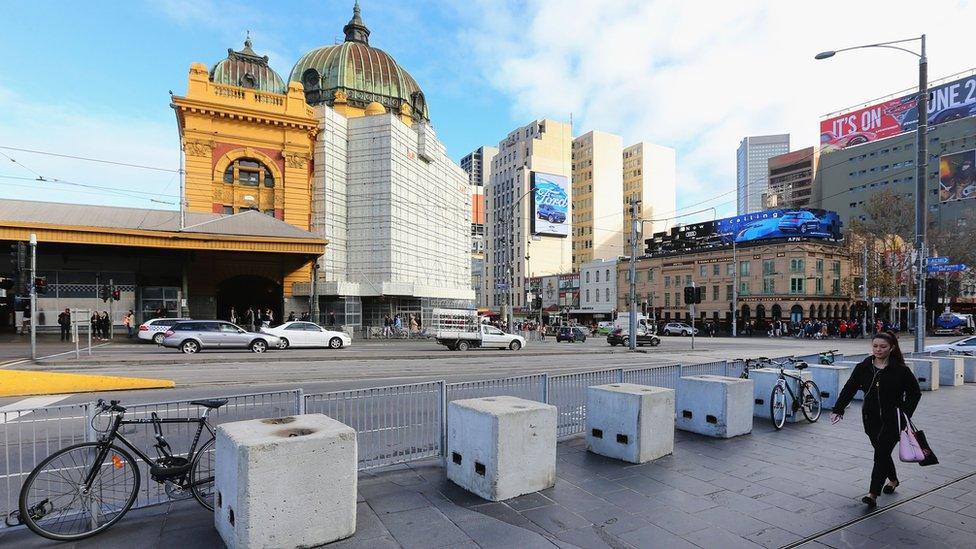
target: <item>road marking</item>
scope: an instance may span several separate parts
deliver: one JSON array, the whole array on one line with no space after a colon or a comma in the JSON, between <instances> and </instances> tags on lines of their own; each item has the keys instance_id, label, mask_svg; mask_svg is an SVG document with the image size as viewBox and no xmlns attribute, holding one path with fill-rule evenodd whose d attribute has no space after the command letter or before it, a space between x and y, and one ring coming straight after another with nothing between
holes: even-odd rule
<instances>
[{"instance_id":1,"label":"road marking","mask_svg":"<svg viewBox=\"0 0 976 549\"><path fill-rule=\"evenodd\" d=\"M0 367L8 367L29 362L31 359L23 359L0 363ZM38 361L63 355L76 353L74 349L69 351L38 357ZM90 347L93 349L108 345L112 342L107 342ZM88 347L79 349L81 351L87 351Z\"/></svg>"},{"instance_id":2,"label":"road marking","mask_svg":"<svg viewBox=\"0 0 976 549\"><path fill-rule=\"evenodd\" d=\"M44 408L72 396L67 394L60 395L49 395L30 397L5 406L0 406L0 426L8 421L8 416L10 421L20 419L31 413L33 408ZM20 410L26 410L19 413L11 414L5 413Z\"/></svg>"}]
</instances>

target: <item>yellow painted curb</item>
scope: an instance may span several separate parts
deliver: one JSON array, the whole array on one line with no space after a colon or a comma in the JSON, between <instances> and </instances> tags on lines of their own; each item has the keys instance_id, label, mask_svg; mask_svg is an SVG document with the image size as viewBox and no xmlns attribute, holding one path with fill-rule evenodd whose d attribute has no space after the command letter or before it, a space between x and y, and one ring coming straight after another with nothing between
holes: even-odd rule
<instances>
[{"instance_id":1,"label":"yellow painted curb","mask_svg":"<svg viewBox=\"0 0 976 549\"><path fill-rule=\"evenodd\" d=\"M0 370L0 397L74 393L86 392L162 388L173 388L175 384L173 380L61 373L22 371L18 370Z\"/></svg>"}]
</instances>

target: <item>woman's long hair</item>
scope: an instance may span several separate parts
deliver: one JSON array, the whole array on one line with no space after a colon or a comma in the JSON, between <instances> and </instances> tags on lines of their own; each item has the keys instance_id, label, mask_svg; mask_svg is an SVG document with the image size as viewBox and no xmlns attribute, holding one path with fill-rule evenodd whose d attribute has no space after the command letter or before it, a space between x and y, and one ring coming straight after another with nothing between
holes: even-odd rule
<instances>
[{"instance_id":1,"label":"woman's long hair","mask_svg":"<svg viewBox=\"0 0 976 549\"><path fill-rule=\"evenodd\" d=\"M899 345L897 337L893 332L887 331L881 331L874 335L872 339L881 339L887 342L891 347L891 351L889 355L889 364L894 363L902 366L906 366L905 360Z\"/></svg>"}]
</instances>

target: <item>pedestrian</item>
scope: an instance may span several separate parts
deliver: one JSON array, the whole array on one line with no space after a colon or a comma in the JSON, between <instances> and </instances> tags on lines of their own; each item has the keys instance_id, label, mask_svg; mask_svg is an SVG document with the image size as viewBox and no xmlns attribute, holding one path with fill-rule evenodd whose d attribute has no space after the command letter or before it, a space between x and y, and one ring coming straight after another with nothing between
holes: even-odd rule
<instances>
[{"instance_id":1,"label":"pedestrian","mask_svg":"<svg viewBox=\"0 0 976 549\"><path fill-rule=\"evenodd\" d=\"M103 340L108 340L110 336L110 325L111 321L107 311L103 311L99 321L100 326Z\"/></svg>"},{"instance_id":2,"label":"pedestrian","mask_svg":"<svg viewBox=\"0 0 976 549\"><path fill-rule=\"evenodd\" d=\"M98 312L94 310L90 318L90 333L92 337L99 340L101 335L99 322L100 318Z\"/></svg>"},{"instance_id":3,"label":"pedestrian","mask_svg":"<svg viewBox=\"0 0 976 549\"><path fill-rule=\"evenodd\" d=\"M58 322L60 329L60 340L65 341L70 338L69 331L70 331L71 317L70 311L67 307L63 312L59 314L58 318Z\"/></svg>"},{"instance_id":4,"label":"pedestrian","mask_svg":"<svg viewBox=\"0 0 976 549\"><path fill-rule=\"evenodd\" d=\"M295 311L291 311L288 316L287 319L288 322L292 322L296 321L296 316L294 312Z\"/></svg>"},{"instance_id":5,"label":"pedestrian","mask_svg":"<svg viewBox=\"0 0 976 549\"><path fill-rule=\"evenodd\" d=\"M389 314L385 314L383 321L383 338L389 338L391 334L392 324L392 320Z\"/></svg>"},{"instance_id":6,"label":"pedestrian","mask_svg":"<svg viewBox=\"0 0 976 549\"><path fill-rule=\"evenodd\" d=\"M249 307L244 314L244 323L246 328L250 331L254 331L255 313L253 308Z\"/></svg>"},{"instance_id":7,"label":"pedestrian","mask_svg":"<svg viewBox=\"0 0 976 549\"><path fill-rule=\"evenodd\" d=\"M415 315L410 315L409 321L409 325L410 333L415 335L418 331L418 324L414 316Z\"/></svg>"},{"instance_id":8,"label":"pedestrian","mask_svg":"<svg viewBox=\"0 0 976 549\"><path fill-rule=\"evenodd\" d=\"M270 327L274 321L274 316L272 310L269 308L265 310L263 326L266 327Z\"/></svg>"},{"instance_id":9,"label":"pedestrian","mask_svg":"<svg viewBox=\"0 0 976 549\"><path fill-rule=\"evenodd\" d=\"M236 311L234 307L231 307L229 317L229 322L236 325L238 324L238 320Z\"/></svg>"},{"instance_id":10,"label":"pedestrian","mask_svg":"<svg viewBox=\"0 0 976 549\"><path fill-rule=\"evenodd\" d=\"M899 440L899 413L911 418L921 398L920 388L914 374L906 365L896 337L892 332L878 332L872 340L872 355L857 364L840 394L830 417L832 424L836 424L843 419L845 409L850 403L858 390L862 390L865 394L861 411L863 427L874 449L874 463L871 475L869 491L861 500L870 508L875 508L880 493L891 494L899 485L894 463L890 455Z\"/></svg>"},{"instance_id":11,"label":"pedestrian","mask_svg":"<svg viewBox=\"0 0 976 549\"><path fill-rule=\"evenodd\" d=\"M129 339L133 338L134 332L134 328L133 324L134 320L134 312L130 309L123 317L123 325L125 326L127 333L127 338Z\"/></svg>"},{"instance_id":12,"label":"pedestrian","mask_svg":"<svg viewBox=\"0 0 976 549\"><path fill-rule=\"evenodd\" d=\"M328 317L328 323L330 327L332 327L336 325L336 316L334 312L335 311L330 311Z\"/></svg>"}]
</instances>

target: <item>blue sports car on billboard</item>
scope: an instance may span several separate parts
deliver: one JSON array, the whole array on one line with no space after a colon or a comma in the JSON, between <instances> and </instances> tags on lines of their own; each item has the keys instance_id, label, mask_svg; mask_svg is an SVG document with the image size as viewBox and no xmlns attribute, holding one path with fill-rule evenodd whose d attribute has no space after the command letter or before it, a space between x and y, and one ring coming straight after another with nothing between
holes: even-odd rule
<instances>
[{"instance_id":1,"label":"blue sports car on billboard","mask_svg":"<svg viewBox=\"0 0 976 549\"><path fill-rule=\"evenodd\" d=\"M722 235L723 242L730 242L734 238L739 243L760 240L795 236L825 238L840 238L840 222L836 213L816 210L773 210L723 219L716 221L716 232Z\"/></svg>"},{"instance_id":2,"label":"blue sports car on billboard","mask_svg":"<svg viewBox=\"0 0 976 549\"><path fill-rule=\"evenodd\" d=\"M786 213L781 217L777 228L784 233L794 233L805 234L817 231L821 226L820 220L814 213L807 211L792 211Z\"/></svg>"},{"instance_id":3,"label":"blue sports car on billboard","mask_svg":"<svg viewBox=\"0 0 976 549\"><path fill-rule=\"evenodd\" d=\"M553 223L563 223L566 219L566 214L550 204L543 204L538 209L537 215L539 219L543 219Z\"/></svg>"}]
</instances>

